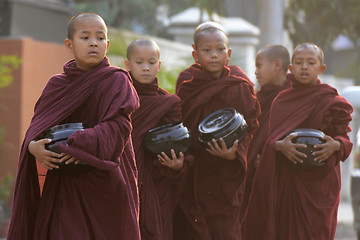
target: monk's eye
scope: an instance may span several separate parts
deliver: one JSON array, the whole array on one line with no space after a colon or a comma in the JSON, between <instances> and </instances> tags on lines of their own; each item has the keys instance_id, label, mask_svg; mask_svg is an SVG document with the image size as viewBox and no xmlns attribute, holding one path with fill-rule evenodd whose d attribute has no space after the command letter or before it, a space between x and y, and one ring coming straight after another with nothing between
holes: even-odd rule
<instances>
[{"instance_id":1,"label":"monk's eye","mask_svg":"<svg viewBox=\"0 0 360 240\"><path fill-rule=\"evenodd\" d=\"M87 37L81 37L81 39L87 40L89 38Z\"/></svg>"},{"instance_id":2,"label":"monk's eye","mask_svg":"<svg viewBox=\"0 0 360 240\"><path fill-rule=\"evenodd\" d=\"M103 41L101 40L105 40L105 38L103 37L98 37L98 40Z\"/></svg>"}]
</instances>

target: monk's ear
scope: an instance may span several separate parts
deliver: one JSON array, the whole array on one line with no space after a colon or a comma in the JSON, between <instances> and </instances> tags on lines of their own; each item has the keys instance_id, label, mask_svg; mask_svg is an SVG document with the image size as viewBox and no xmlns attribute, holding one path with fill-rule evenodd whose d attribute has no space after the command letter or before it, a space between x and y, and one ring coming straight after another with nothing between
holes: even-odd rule
<instances>
[{"instance_id":1,"label":"monk's ear","mask_svg":"<svg viewBox=\"0 0 360 240\"><path fill-rule=\"evenodd\" d=\"M279 59L275 59L274 61L275 67L275 71L280 71L282 68L282 64L283 64L281 60Z\"/></svg>"},{"instance_id":2,"label":"monk's ear","mask_svg":"<svg viewBox=\"0 0 360 240\"><path fill-rule=\"evenodd\" d=\"M196 63L198 63L198 56L196 50L194 50L193 52L192 50L192 55Z\"/></svg>"},{"instance_id":3,"label":"monk's ear","mask_svg":"<svg viewBox=\"0 0 360 240\"><path fill-rule=\"evenodd\" d=\"M231 58L231 54L232 52L231 48L229 48L227 53L229 60Z\"/></svg>"},{"instance_id":4,"label":"monk's ear","mask_svg":"<svg viewBox=\"0 0 360 240\"><path fill-rule=\"evenodd\" d=\"M127 70L127 71L131 71L131 68L130 63L128 59L126 59L125 62L125 66Z\"/></svg>"},{"instance_id":5,"label":"monk's ear","mask_svg":"<svg viewBox=\"0 0 360 240\"><path fill-rule=\"evenodd\" d=\"M159 60L158 63L157 72L159 72L161 68L161 60Z\"/></svg>"},{"instance_id":6,"label":"monk's ear","mask_svg":"<svg viewBox=\"0 0 360 240\"><path fill-rule=\"evenodd\" d=\"M326 69L326 65L324 64L322 64L320 68L322 68L320 70L320 74L323 74L324 73Z\"/></svg>"},{"instance_id":7,"label":"monk's ear","mask_svg":"<svg viewBox=\"0 0 360 240\"><path fill-rule=\"evenodd\" d=\"M65 47L68 52L72 54L73 52L72 40L68 38L66 38L65 41Z\"/></svg>"},{"instance_id":8,"label":"monk's ear","mask_svg":"<svg viewBox=\"0 0 360 240\"><path fill-rule=\"evenodd\" d=\"M107 43L106 52L106 54L109 48L110 42L107 38Z\"/></svg>"},{"instance_id":9,"label":"monk's ear","mask_svg":"<svg viewBox=\"0 0 360 240\"><path fill-rule=\"evenodd\" d=\"M291 73L292 73L293 67L291 63L288 68Z\"/></svg>"}]
</instances>

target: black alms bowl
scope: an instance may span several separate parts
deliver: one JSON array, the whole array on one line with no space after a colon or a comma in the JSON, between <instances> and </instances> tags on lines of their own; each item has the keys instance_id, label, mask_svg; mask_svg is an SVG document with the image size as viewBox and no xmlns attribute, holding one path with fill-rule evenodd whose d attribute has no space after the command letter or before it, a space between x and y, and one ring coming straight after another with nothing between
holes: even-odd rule
<instances>
[{"instance_id":1,"label":"black alms bowl","mask_svg":"<svg viewBox=\"0 0 360 240\"><path fill-rule=\"evenodd\" d=\"M292 142L295 143L304 144L308 146L305 148L297 148L297 150L301 152L306 154L308 156L305 158L301 158L303 161L303 163L298 163L293 165L297 168L304 170L317 168L318 167L324 165L324 162L322 162L314 161L314 156L311 154L315 151L317 151L320 149L315 149L314 146L325 142L326 141L322 138L326 135L323 132L315 129L295 129L290 132L290 134L295 134L298 136L294 138L293 137Z\"/></svg>"},{"instance_id":2,"label":"black alms bowl","mask_svg":"<svg viewBox=\"0 0 360 240\"><path fill-rule=\"evenodd\" d=\"M223 138L226 144L227 148L230 148L233 144L236 139L240 141L247 135L247 124L242 114L238 113L234 108L224 108L216 111L210 114L200 123L198 127L199 135L199 141L205 143L211 142L213 138L218 141L218 144L220 144L219 139Z\"/></svg>"},{"instance_id":3,"label":"black alms bowl","mask_svg":"<svg viewBox=\"0 0 360 240\"><path fill-rule=\"evenodd\" d=\"M44 138L47 138L52 139L52 143L51 141L50 143L45 145L45 148L50 151L60 154L61 150L58 147L58 143L62 143L66 144L67 142L68 137L72 134L77 131L83 131L84 127L82 123L67 123L69 124L64 124L55 126L48 129L44 131ZM60 166L65 165L65 162L64 162L57 164Z\"/></svg>"},{"instance_id":4,"label":"black alms bowl","mask_svg":"<svg viewBox=\"0 0 360 240\"><path fill-rule=\"evenodd\" d=\"M179 152L185 153L188 149L190 145L190 134L188 129L181 123L170 123L168 124L162 125L155 128L149 130L146 134L144 138L144 142L143 143L147 149L156 154L161 154L162 151L171 158L171 149L173 149L178 157Z\"/></svg>"}]
</instances>

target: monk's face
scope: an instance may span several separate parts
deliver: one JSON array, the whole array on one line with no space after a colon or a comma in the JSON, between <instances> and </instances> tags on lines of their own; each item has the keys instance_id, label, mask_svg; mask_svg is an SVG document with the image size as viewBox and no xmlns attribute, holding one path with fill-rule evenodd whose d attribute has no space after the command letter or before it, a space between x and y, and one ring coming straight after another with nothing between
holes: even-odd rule
<instances>
[{"instance_id":1,"label":"monk's face","mask_svg":"<svg viewBox=\"0 0 360 240\"><path fill-rule=\"evenodd\" d=\"M145 84L151 84L160 70L161 62L159 59L159 54L158 49L153 46L141 45L143 46L135 46L129 59L125 60L125 65L128 71L131 72L132 77L139 82Z\"/></svg>"},{"instance_id":2,"label":"monk's face","mask_svg":"<svg viewBox=\"0 0 360 240\"><path fill-rule=\"evenodd\" d=\"M277 80L276 62L275 61L271 61L267 56L265 52L260 51L256 56L255 65L256 67L255 74L260 86L264 86L267 84L271 83L275 83Z\"/></svg>"},{"instance_id":3,"label":"monk's face","mask_svg":"<svg viewBox=\"0 0 360 240\"><path fill-rule=\"evenodd\" d=\"M93 16L80 16L75 23L75 27L73 37L72 39L65 39L65 46L69 52L73 54L74 56L77 67L85 71L88 71L98 66L105 56L107 52L109 46L109 42L107 38L107 29L105 23L99 17Z\"/></svg>"},{"instance_id":4,"label":"monk's face","mask_svg":"<svg viewBox=\"0 0 360 240\"><path fill-rule=\"evenodd\" d=\"M202 68L213 76L219 78L224 68L224 66L228 64L232 50L228 49L227 39L225 35L220 31L216 31L214 32L204 32L200 34L197 40L195 52L194 50L193 54L194 60L202 66Z\"/></svg>"},{"instance_id":5,"label":"monk's face","mask_svg":"<svg viewBox=\"0 0 360 240\"><path fill-rule=\"evenodd\" d=\"M291 72L299 83L303 85L312 85L317 83L318 76L324 72L326 68L326 66L320 62L320 57L318 51L314 48L309 47L305 47L299 49L295 51L293 56L292 63L289 67Z\"/></svg>"}]
</instances>

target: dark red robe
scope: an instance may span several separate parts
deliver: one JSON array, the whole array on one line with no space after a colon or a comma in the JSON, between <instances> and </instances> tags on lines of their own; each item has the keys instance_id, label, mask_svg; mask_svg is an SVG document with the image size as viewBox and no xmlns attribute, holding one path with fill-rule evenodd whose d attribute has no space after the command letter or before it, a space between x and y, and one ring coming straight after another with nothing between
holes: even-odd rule
<instances>
[{"instance_id":1,"label":"dark red robe","mask_svg":"<svg viewBox=\"0 0 360 240\"><path fill-rule=\"evenodd\" d=\"M293 79L293 87L280 93L273 103L270 114L270 122L268 138L261 156L260 163L256 171L251 195L243 227L244 239L275 240L327 240L334 239L336 230L340 188L341 184L340 167L339 161L344 161L349 156L352 146L347 134L350 130L349 123L351 119L352 107L346 100L339 96L336 90L328 85L319 83L315 85L307 86L300 85ZM336 152L327 160L325 165L314 170L308 171L295 170L290 162L280 153L275 152L274 146L276 141L280 140L292 130L297 128L312 128L320 130L341 143L340 151Z\"/></svg>"},{"instance_id":2,"label":"dark red robe","mask_svg":"<svg viewBox=\"0 0 360 240\"><path fill-rule=\"evenodd\" d=\"M261 114L259 118L259 128L256 130L250 143L247 157L248 169L247 167L246 185L244 197L242 215L246 210L248 200L250 196L252 185L253 178L256 170L255 167L255 162L258 157L261 153L263 146L264 146L268 131L270 110L271 105L273 101L280 91L284 90L290 87L290 81L288 78L283 85L266 84L265 86L261 87L259 91L257 91L256 95L261 107Z\"/></svg>"},{"instance_id":3,"label":"dark red robe","mask_svg":"<svg viewBox=\"0 0 360 240\"><path fill-rule=\"evenodd\" d=\"M184 124L192 131L192 153L195 157L194 168L187 182L184 195L180 202L180 212L185 221L174 226L182 229L175 232L186 236L175 235L175 239L224 239L228 240L241 239L240 228L240 208L243 196L246 170L246 155L250 138L252 134L258 125L259 105L254 92L253 85L248 78L234 75L229 67L225 67L220 79L214 79L206 72L202 70L200 64L193 64L190 69L192 76L191 80L185 81L181 84L177 94L182 99L183 105ZM245 116L248 126L248 133L245 138L239 145L237 153L238 158L232 161L219 158L206 151L207 146L198 141L198 124L207 116L214 111L226 107L232 107Z\"/></svg>"},{"instance_id":4,"label":"dark red robe","mask_svg":"<svg viewBox=\"0 0 360 240\"><path fill-rule=\"evenodd\" d=\"M192 68L190 67L188 68L187 68L181 72L180 73L178 76L176 84L176 92L177 92L182 82L186 80L190 80L192 77L193 76L191 71ZM230 71L231 69L232 74L243 78L248 78L246 74L239 66L235 65L231 65L230 67L229 65Z\"/></svg>"},{"instance_id":5,"label":"dark red robe","mask_svg":"<svg viewBox=\"0 0 360 240\"><path fill-rule=\"evenodd\" d=\"M179 198L178 193L174 189L181 189L181 186L175 186L184 181L180 178L186 177L187 168L191 166L191 160L188 156L184 163L184 167L179 171L174 171L167 167L160 164L157 159L157 156L146 149L143 144L143 140L146 133L153 128L168 123L178 123L182 121L181 103L179 97L175 95L170 95L166 90L159 88L157 79L151 84L144 84L140 83L134 79L134 86L138 93L140 100L140 108L136 110L132 116L133 126L132 136L139 175L140 213L140 224L141 236L143 240L167 240L172 239L172 219L173 211Z\"/></svg>"},{"instance_id":6,"label":"dark red robe","mask_svg":"<svg viewBox=\"0 0 360 240\"><path fill-rule=\"evenodd\" d=\"M35 106L35 112L23 143L21 150L8 239L15 240L34 239L38 240L75 239L140 239L138 216L137 172L130 135L131 129L130 115L140 104L135 90L132 85L128 74L122 69L110 66L106 57L98 67L88 72L83 71L77 68L74 59L64 64L64 73L53 76L49 81ZM44 130L55 125L72 122L82 122L89 127L83 131L79 131L71 135L68 140L68 146L62 145L61 150L88 164L89 168L80 173L68 174L60 174L55 170L48 171L41 199L35 159L28 149L29 142L39 137Z\"/></svg>"}]
</instances>

